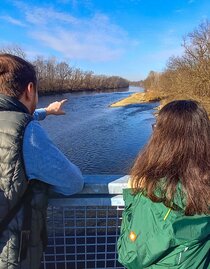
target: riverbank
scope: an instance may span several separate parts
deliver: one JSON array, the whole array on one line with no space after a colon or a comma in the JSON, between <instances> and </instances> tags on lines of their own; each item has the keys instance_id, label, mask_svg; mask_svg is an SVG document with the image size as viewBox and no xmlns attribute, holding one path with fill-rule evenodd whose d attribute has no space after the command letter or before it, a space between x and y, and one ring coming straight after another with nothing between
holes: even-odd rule
<instances>
[{"instance_id":1,"label":"riverbank","mask_svg":"<svg viewBox=\"0 0 210 269\"><path fill-rule=\"evenodd\" d=\"M161 98L151 92L139 92L141 93L136 93L132 94L128 97L111 104L110 107L117 107L126 106L132 104L146 103L151 102L157 102L161 100Z\"/></svg>"},{"instance_id":2,"label":"riverbank","mask_svg":"<svg viewBox=\"0 0 210 269\"><path fill-rule=\"evenodd\" d=\"M210 119L210 100L208 100L196 97L197 96L188 96L187 93L184 97L183 95L171 96L158 95L156 92L152 91L147 91L149 92L143 92L131 94L129 97L122 99L116 102L111 104L110 107L118 107L125 106L133 104L149 103L154 102L160 102L159 106L155 108L158 110L159 110L166 104L174 100L187 99L192 99L196 100L202 104L207 111L209 117Z\"/></svg>"}]
</instances>

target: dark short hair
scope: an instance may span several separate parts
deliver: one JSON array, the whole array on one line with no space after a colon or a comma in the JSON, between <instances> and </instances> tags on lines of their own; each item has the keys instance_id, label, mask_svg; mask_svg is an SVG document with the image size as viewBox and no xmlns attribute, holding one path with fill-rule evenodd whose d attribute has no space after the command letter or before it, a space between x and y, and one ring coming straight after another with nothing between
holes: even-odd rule
<instances>
[{"instance_id":1,"label":"dark short hair","mask_svg":"<svg viewBox=\"0 0 210 269\"><path fill-rule=\"evenodd\" d=\"M0 54L0 93L10 96L15 97L19 99L27 87L30 82L32 82L36 87L37 81L36 72L34 67L32 64L17 56L9 54Z\"/></svg>"}]
</instances>

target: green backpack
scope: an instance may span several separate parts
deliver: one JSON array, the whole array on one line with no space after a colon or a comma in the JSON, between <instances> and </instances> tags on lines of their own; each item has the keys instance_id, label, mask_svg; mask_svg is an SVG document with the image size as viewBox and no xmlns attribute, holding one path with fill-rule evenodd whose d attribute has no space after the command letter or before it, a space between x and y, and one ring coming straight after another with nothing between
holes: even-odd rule
<instances>
[{"instance_id":1,"label":"green backpack","mask_svg":"<svg viewBox=\"0 0 210 269\"><path fill-rule=\"evenodd\" d=\"M167 269L210 269L210 216L203 215L185 216L183 211L176 211L172 210L161 203L154 203L142 194L132 195L131 189L125 189L123 193L125 204L125 208L122 219L121 231L117 246L118 250L118 257L119 262L129 269L138 269L147 268L154 269L158 268Z\"/></svg>"}]
</instances>

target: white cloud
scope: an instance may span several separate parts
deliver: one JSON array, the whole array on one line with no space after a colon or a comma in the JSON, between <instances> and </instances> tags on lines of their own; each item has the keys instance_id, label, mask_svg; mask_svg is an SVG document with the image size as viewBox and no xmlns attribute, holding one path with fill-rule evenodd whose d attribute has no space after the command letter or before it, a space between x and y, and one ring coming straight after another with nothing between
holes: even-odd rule
<instances>
[{"instance_id":1,"label":"white cloud","mask_svg":"<svg viewBox=\"0 0 210 269\"><path fill-rule=\"evenodd\" d=\"M16 6L21 10L24 12L25 18L27 22L32 24L35 26L44 26L48 24L65 23L75 24L78 20L74 17L68 14L63 12L59 12L55 11L52 7L47 7L43 8L41 7L27 6L27 5L23 3L18 1L19 2L15 2Z\"/></svg>"},{"instance_id":2,"label":"white cloud","mask_svg":"<svg viewBox=\"0 0 210 269\"><path fill-rule=\"evenodd\" d=\"M129 40L125 31L117 25L111 22L109 17L101 13L96 13L91 17L84 19L74 17L67 13L57 11L51 7L43 8L45 7L36 7L30 6L16 1L17 6L21 7L24 12L26 21L29 26L31 25L29 35L41 44L47 47L55 50L61 53L65 57L69 57L72 59L99 61L109 61L120 57L126 49L129 43L130 46L137 44L133 40Z\"/></svg>"},{"instance_id":3,"label":"white cloud","mask_svg":"<svg viewBox=\"0 0 210 269\"><path fill-rule=\"evenodd\" d=\"M36 25L39 24L50 24L52 21L52 23L61 22L73 24L75 24L79 21L75 18L74 17L62 12L57 12L52 9L45 10L45 9L40 8L36 8L33 13L27 14L26 13L26 17L27 21Z\"/></svg>"},{"instance_id":4,"label":"white cloud","mask_svg":"<svg viewBox=\"0 0 210 269\"><path fill-rule=\"evenodd\" d=\"M0 16L0 18L10 23L18 26L25 27L26 25L22 22L19 20L13 18L13 17L7 15L5 16Z\"/></svg>"},{"instance_id":5,"label":"white cloud","mask_svg":"<svg viewBox=\"0 0 210 269\"><path fill-rule=\"evenodd\" d=\"M88 60L95 61L106 61L114 59L118 57L123 53L122 49L116 48L110 48L109 44L117 42L116 40L113 40L109 37L105 37L97 35L97 33L93 32L92 33L88 32L79 33L73 32L66 30L61 29L57 29L53 32L45 31L38 31L33 33L33 37L41 42L47 46L48 46L68 57L72 59Z\"/></svg>"}]
</instances>

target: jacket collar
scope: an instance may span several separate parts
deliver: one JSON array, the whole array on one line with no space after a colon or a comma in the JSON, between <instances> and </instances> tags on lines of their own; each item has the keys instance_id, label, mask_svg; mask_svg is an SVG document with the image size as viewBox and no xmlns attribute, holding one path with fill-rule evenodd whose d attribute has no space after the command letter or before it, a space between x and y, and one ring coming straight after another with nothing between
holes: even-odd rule
<instances>
[{"instance_id":1,"label":"jacket collar","mask_svg":"<svg viewBox=\"0 0 210 269\"><path fill-rule=\"evenodd\" d=\"M0 94L0 111L14 111L21 112L25 113L30 114L29 111L23 103L22 103L17 99L13 97L7 96L3 94Z\"/></svg>"}]
</instances>

